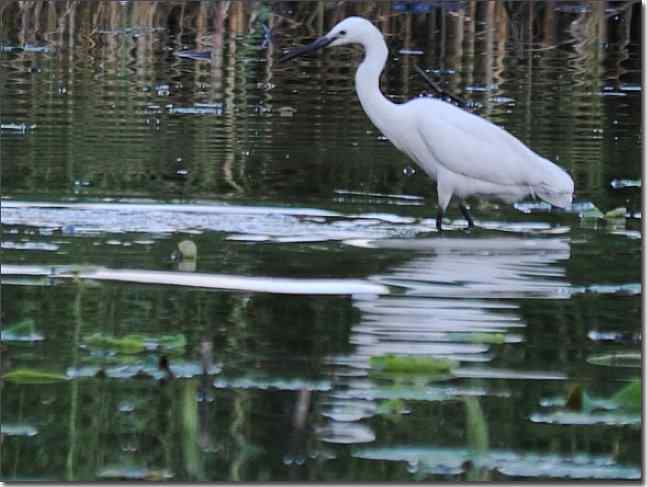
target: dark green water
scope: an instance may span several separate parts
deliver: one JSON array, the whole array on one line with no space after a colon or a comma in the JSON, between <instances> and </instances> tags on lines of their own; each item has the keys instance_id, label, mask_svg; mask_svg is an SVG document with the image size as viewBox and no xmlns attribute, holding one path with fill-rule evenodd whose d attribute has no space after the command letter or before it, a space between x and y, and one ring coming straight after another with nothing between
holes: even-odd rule
<instances>
[{"instance_id":1,"label":"dark green water","mask_svg":"<svg viewBox=\"0 0 647 487\"><path fill-rule=\"evenodd\" d=\"M6 2L0 4L0 155L2 163L2 479L77 480L110 479L364 481L454 480L641 479L641 409L615 395L641 376L641 124L640 5L635 2L429 2L406 6L401 2L326 3L322 2ZM314 38L348 15L364 15L385 31L391 54L381 87L393 100L404 101L427 89L414 67L420 64L441 86L473 103L478 111L569 171L577 184L573 211L552 212L537 204L504 205L470 201L478 228L468 233L457 209L451 206L444 235L435 232L436 190L427 177L383 138L365 116L354 93L353 72L362 55L358 49L341 48L279 66L281 51ZM443 374L384 374L371 367L385 354L450 360ZM197 259L178 262L170 257L184 239L197 245ZM585 219L593 204L603 212L625 206L624 219ZM47 381L14 376L25 368L56 374ZM209 60L177 56L178 51L209 52ZM109 340L143 334L127 344Z\"/></svg>"}]
</instances>

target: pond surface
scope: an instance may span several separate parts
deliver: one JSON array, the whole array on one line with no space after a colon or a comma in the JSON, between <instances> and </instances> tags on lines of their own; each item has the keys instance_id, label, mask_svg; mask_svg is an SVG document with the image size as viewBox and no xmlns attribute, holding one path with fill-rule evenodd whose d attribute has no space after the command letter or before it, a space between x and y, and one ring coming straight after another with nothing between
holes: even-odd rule
<instances>
[{"instance_id":1,"label":"pond surface","mask_svg":"<svg viewBox=\"0 0 647 487\"><path fill-rule=\"evenodd\" d=\"M335 481L641 479L641 410L633 395L641 374L641 121L640 6L638 2L271 2L8 2L0 6L2 213L2 479L75 480L118 479ZM477 228L470 232L456 207L450 207L443 235L435 232L435 185L371 126L354 94L353 73L362 53L356 48L341 48L279 66L279 54L325 33L338 20L352 14L366 16L385 32L391 53L382 88L395 101L405 101L429 89L414 67L421 66L435 82L572 174L577 187L574 208L558 212L536 201L511 205L470 201Z\"/></svg>"}]
</instances>

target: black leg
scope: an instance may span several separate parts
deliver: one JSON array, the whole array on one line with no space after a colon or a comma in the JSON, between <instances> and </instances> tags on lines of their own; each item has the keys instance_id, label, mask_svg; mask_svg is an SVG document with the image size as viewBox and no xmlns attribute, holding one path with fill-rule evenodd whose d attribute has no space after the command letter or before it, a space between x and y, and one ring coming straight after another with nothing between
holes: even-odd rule
<instances>
[{"instance_id":1,"label":"black leg","mask_svg":"<svg viewBox=\"0 0 647 487\"><path fill-rule=\"evenodd\" d=\"M474 223L472 218L467 207L461 202L460 204L459 202L459 207L465 219L467 220L468 224L468 228L472 228L474 227Z\"/></svg>"},{"instance_id":2,"label":"black leg","mask_svg":"<svg viewBox=\"0 0 647 487\"><path fill-rule=\"evenodd\" d=\"M436 219L436 227L439 232L442 232L442 225L443 211L440 207L437 212Z\"/></svg>"}]
</instances>

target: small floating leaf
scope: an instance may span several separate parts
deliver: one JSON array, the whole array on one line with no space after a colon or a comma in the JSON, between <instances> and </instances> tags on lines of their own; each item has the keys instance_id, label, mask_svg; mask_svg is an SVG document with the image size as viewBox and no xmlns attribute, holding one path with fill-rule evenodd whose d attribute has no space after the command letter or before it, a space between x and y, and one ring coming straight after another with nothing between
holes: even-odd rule
<instances>
[{"instance_id":1,"label":"small floating leaf","mask_svg":"<svg viewBox=\"0 0 647 487\"><path fill-rule=\"evenodd\" d=\"M636 380L628 384L615 394L613 395L612 400L621 407L625 409L640 410L641 406L641 384L640 380Z\"/></svg>"},{"instance_id":2,"label":"small floating leaf","mask_svg":"<svg viewBox=\"0 0 647 487\"><path fill-rule=\"evenodd\" d=\"M382 401L378 406L377 405L376 414L386 416L400 415L407 411L404 402L400 399L390 399Z\"/></svg>"},{"instance_id":3,"label":"small floating leaf","mask_svg":"<svg viewBox=\"0 0 647 487\"><path fill-rule=\"evenodd\" d=\"M44 384L62 381L68 378L63 374L34 369L15 369L3 375L3 379L10 382L26 384Z\"/></svg>"},{"instance_id":4,"label":"small floating leaf","mask_svg":"<svg viewBox=\"0 0 647 487\"><path fill-rule=\"evenodd\" d=\"M450 371L458 366L457 362L449 359L423 356L398 356L390 354L387 355L370 357L369 363L372 368L389 373L411 373L418 374L427 373L436 374Z\"/></svg>"},{"instance_id":5,"label":"small floating leaf","mask_svg":"<svg viewBox=\"0 0 647 487\"><path fill-rule=\"evenodd\" d=\"M616 219L625 218L627 211L628 210L624 207L621 207L608 211L604 214L604 218L607 219Z\"/></svg>"},{"instance_id":6,"label":"small floating leaf","mask_svg":"<svg viewBox=\"0 0 647 487\"><path fill-rule=\"evenodd\" d=\"M164 335L157 338L157 342L158 346L166 351L170 351L184 349L186 346L186 337L182 334L178 334L176 335Z\"/></svg>"},{"instance_id":7,"label":"small floating leaf","mask_svg":"<svg viewBox=\"0 0 647 487\"><path fill-rule=\"evenodd\" d=\"M604 214L594 205L592 204L588 207L587 207L580 212L580 218L585 219L600 219L604 218Z\"/></svg>"}]
</instances>

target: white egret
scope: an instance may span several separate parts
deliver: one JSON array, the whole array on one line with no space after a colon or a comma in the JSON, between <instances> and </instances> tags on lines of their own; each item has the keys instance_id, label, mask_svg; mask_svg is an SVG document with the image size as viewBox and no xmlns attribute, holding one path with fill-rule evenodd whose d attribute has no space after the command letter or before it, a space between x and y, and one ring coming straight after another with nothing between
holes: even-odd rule
<instances>
[{"instance_id":1,"label":"white egret","mask_svg":"<svg viewBox=\"0 0 647 487\"><path fill-rule=\"evenodd\" d=\"M574 185L572 179L563 169L535 153L507 131L480 117L439 99L417 98L402 104L393 103L382 94L379 84L380 76L388 58L388 50L381 32L369 21L360 17L349 17L340 22L324 36L303 47L290 51L281 58L282 62L327 46L358 44L364 48L365 56L357 70L355 78L356 91L362 106L371 121L394 145L417 163L437 184L438 199L437 230L442 231L442 218L453 195L459 198L459 207L471 228L475 225L463 200L469 196L502 200L510 204L527 196L538 197L557 207L568 207L572 201Z\"/></svg>"}]
</instances>

